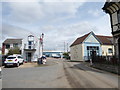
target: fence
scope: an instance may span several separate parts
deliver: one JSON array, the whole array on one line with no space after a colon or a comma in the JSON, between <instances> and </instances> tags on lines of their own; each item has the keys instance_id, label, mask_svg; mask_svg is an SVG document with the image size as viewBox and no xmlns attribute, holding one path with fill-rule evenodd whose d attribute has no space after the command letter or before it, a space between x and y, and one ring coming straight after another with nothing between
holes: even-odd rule
<instances>
[{"instance_id":1,"label":"fence","mask_svg":"<svg viewBox=\"0 0 120 90\"><path fill-rule=\"evenodd\" d=\"M118 65L119 63L119 59L114 56L96 56L92 57L93 64L94 63L105 64L114 65Z\"/></svg>"}]
</instances>

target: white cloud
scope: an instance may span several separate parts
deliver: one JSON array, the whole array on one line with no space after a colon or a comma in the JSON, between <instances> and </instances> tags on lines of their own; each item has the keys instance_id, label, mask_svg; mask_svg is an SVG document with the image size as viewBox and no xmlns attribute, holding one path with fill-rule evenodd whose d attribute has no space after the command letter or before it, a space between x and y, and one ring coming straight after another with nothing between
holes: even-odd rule
<instances>
[{"instance_id":1,"label":"white cloud","mask_svg":"<svg viewBox=\"0 0 120 90\"><path fill-rule=\"evenodd\" d=\"M3 26L2 29L2 40L5 40L6 38L10 37L13 38L11 37L16 38L23 38L29 34L33 32L31 32L22 28L10 25L2 23L4 24L1 26Z\"/></svg>"},{"instance_id":2,"label":"white cloud","mask_svg":"<svg viewBox=\"0 0 120 90\"><path fill-rule=\"evenodd\" d=\"M44 2L42 1L47 2L105 2L107 0L1 0L1 2Z\"/></svg>"},{"instance_id":3,"label":"white cloud","mask_svg":"<svg viewBox=\"0 0 120 90\"><path fill-rule=\"evenodd\" d=\"M91 21L91 24L95 26L98 30L96 33L96 34L101 35L108 35L108 36L113 34L111 34L112 30L111 32L111 26L110 17L107 13L107 16L106 14L100 17L96 20Z\"/></svg>"},{"instance_id":4,"label":"white cloud","mask_svg":"<svg viewBox=\"0 0 120 90\"><path fill-rule=\"evenodd\" d=\"M42 33L46 34L45 35L44 40L44 49L58 49L63 50L64 42L68 43L69 45L77 38L85 34L91 32L89 31L94 31L96 35L97 34L104 34L109 35L111 30L109 27L108 17L106 15L104 16L100 16L99 13L100 13L99 10L95 9L90 11L88 12L93 15L98 17L98 19L94 19L90 21L86 20L87 19L81 20L72 20L75 22L70 21L70 23L66 24L63 22L67 19L74 19L71 17L76 17L77 19L76 13L79 7L80 7L86 2L79 2L79 3L75 0L75 2L73 3L68 2L68 0L63 0L60 2L48 2L45 0L42 1L44 2L39 2L35 0L33 1L35 2L11 2L8 4L10 9L10 13L7 17L3 18L8 24L8 22L14 25L17 24L16 26L7 25L3 25L3 36L6 37L19 37L24 36L26 37L30 32L34 33L37 37ZM28 30L22 29L25 28L27 27L30 29ZM21 28L17 27L17 25L21 27L23 27L23 28ZM59 22L63 24L58 24ZM73 1L71 0L70 0L71 2ZM37 26L36 24L37 21ZM86 6L85 8L87 8ZM95 10L95 13L94 11ZM84 13L83 14L84 16ZM46 24L47 23L49 24Z\"/></svg>"},{"instance_id":5,"label":"white cloud","mask_svg":"<svg viewBox=\"0 0 120 90\"><path fill-rule=\"evenodd\" d=\"M76 38L83 36L83 35L88 33L92 31L96 34L101 35L99 34L104 35L109 35L111 31L111 28L110 30L108 26L109 24L109 20L108 16L105 15L100 18L96 20L94 20L90 22L86 21L82 21L77 23L65 25L58 26L50 25L44 26L37 29L39 30L35 30L31 32L34 33L37 37L42 33L44 33L45 34L44 39L44 49L51 50L64 50L64 42L68 43L69 45L70 46ZM21 28L8 25L4 25L3 32L3 34L6 38L6 36L13 37L19 37L23 36L25 37L30 33L32 33L27 31L29 30L25 30ZM103 20L106 19L106 20L104 23Z\"/></svg>"},{"instance_id":6,"label":"white cloud","mask_svg":"<svg viewBox=\"0 0 120 90\"><path fill-rule=\"evenodd\" d=\"M27 22L28 24L28 22L31 23L44 17L44 13L42 11L42 6L38 4L40 3L33 2L35 3L32 3L26 2L22 3L24 2L16 3L18 2L12 2L14 3L9 3L9 5L11 9L11 14L9 18L11 18L16 21L20 22L25 23Z\"/></svg>"},{"instance_id":7,"label":"white cloud","mask_svg":"<svg viewBox=\"0 0 120 90\"><path fill-rule=\"evenodd\" d=\"M97 30L99 29L94 29L94 30L91 28L96 28L94 27L95 26L91 27L92 25L88 22L78 22L78 23L60 26L57 27L52 25L41 27L41 30L45 33L44 42L45 49L58 49L63 50L64 42L68 43L69 45L70 46L75 39L79 37L92 31L93 30L95 32L99 31Z\"/></svg>"},{"instance_id":8,"label":"white cloud","mask_svg":"<svg viewBox=\"0 0 120 90\"><path fill-rule=\"evenodd\" d=\"M26 24L45 21L51 20L49 21L53 20L53 21L62 17L64 19L68 17L75 16L75 15L77 11L77 7L78 8L84 4L84 2L74 3L56 2L8 2L9 8L11 9L10 14L6 17L3 19L10 19L10 21L15 22L17 21L17 23L24 23Z\"/></svg>"},{"instance_id":9,"label":"white cloud","mask_svg":"<svg viewBox=\"0 0 120 90\"><path fill-rule=\"evenodd\" d=\"M88 13L94 15L92 16L98 17L101 13L101 11L97 9L95 10L96 9L93 10L89 10Z\"/></svg>"}]
</instances>

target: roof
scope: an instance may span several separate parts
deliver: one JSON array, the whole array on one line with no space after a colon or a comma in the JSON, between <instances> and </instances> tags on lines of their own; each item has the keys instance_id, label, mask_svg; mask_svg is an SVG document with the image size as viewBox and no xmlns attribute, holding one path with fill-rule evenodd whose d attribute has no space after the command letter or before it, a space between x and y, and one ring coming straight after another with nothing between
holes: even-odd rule
<instances>
[{"instance_id":1,"label":"roof","mask_svg":"<svg viewBox=\"0 0 120 90\"><path fill-rule=\"evenodd\" d=\"M113 7L111 8L110 9L112 9L112 12L114 12L114 9L118 10L120 8L120 0L109 0L104 4L104 7L102 8L106 13L111 13L109 12L109 9L107 9L109 7L113 5ZM113 4L115 4L113 5ZM114 5L116 5L114 6ZM115 8L113 9L113 8ZM116 6L116 7L115 7ZM116 7L117 7L117 8ZM118 9L117 9L118 8Z\"/></svg>"},{"instance_id":2,"label":"roof","mask_svg":"<svg viewBox=\"0 0 120 90\"><path fill-rule=\"evenodd\" d=\"M22 39L7 39L2 43L7 44L11 44L15 43L22 44Z\"/></svg>"},{"instance_id":3,"label":"roof","mask_svg":"<svg viewBox=\"0 0 120 90\"><path fill-rule=\"evenodd\" d=\"M106 36L96 35L98 39L102 42L103 45L113 45L113 37L111 36Z\"/></svg>"},{"instance_id":4,"label":"roof","mask_svg":"<svg viewBox=\"0 0 120 90\"><path fill-rule=\"evenodd\" d=\"M86 38L86 36L87 38L90 33L87 33L89 34L85 34L84 36L78 38L74 41L70 47L76 45L81 44Z\"/></svg>"},{"instance_id":5,"label":"roof","mask_svg":"<svg viewBox=\"0 0 120 90\"><path fill-rule=\"evenodd\" d=\"M113 41L112 43L113 37L111 36L105 36L99 35L95 35L99 40L100 41L102 45L113 45ZM87 34L86 34L83 36L78 38L72 43L70 47L80 44L88 37L91 32Z\"/></svg>"}]
</instances>

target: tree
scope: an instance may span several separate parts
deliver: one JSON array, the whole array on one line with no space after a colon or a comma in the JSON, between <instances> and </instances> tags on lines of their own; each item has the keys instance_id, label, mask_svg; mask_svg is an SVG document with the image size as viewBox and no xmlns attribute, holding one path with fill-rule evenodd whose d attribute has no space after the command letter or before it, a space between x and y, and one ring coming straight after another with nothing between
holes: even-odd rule
<instances>
[{"instance_id":1,"label":"tree","mask_svg":"<svg viewBox=\"0 0 120 90\"><path fill-rule=\"evenodd\" d=\"M66 53L63 53L63 57L66 59L70 59L69 53L68 52L64 52Z\"/></svg>"},{"instance_id":2,"label":"tree","mask_svg":"<svg viewBox=\"0 0 120 90\"><path fill-rule=\"evenodd\" d=\"M21 54L21 50L20 49L16 47L17 48L11 48L8 53L8 55L19 54Z\"/></svg>"}]
</instances>

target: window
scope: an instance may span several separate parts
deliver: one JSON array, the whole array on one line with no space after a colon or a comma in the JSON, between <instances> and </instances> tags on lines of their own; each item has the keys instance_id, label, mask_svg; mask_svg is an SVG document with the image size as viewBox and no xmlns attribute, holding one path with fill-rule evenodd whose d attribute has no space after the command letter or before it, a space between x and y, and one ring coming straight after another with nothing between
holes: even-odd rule
<instances>
[{"instance_id":1,"label":"window","mask_svg":"<svg viewBox=\"0 0 120 90\"><path fill-rule=\"evenodd\" d=\"M89 47L87 45L87 50L89 50Z\"/></svg>"},{"instance_id":2,"label":"window","mask_svg":"<svg viewBox=\"0 0 120 90\"><path fill-rule=\"evenodd\" d=\"M18 58L23 58L20 56L18 56Z\"/></svg>"},{"instance_id":3,"label":"window","mask_svg":"<svg viewBox=\"0 0 120 90\"><path fill-rule=\"evenodd\" d=\"M15 59L17 57L9 57L6 59Z\"/></svg>"},{"instance_id":4,"label":"window","mask_svg":"<svg viewBox=\"0 0 120 90\"><path fill-rule=\"evenodd\" d=\"M87 46L87 50L99 50L99 47L97 46Z\"/></svg>"},{"instance_id":5,"label":"window","mask_svg":"<svg viewBox=\"0 0 120 90\"><path fill-rule=\"evenodd\" d=\"M108 53L113 53L113 51L110 47L108 50Z\"/></svg>"},{"instance_id":6,"label":"window","mask_svg":"<svg viewBox=\"0 0 120 90\"><path fill-rule=\"evenodd\" d=\"M99 47L97 47L97 50L99 50Z\"/></svg>"},{"instance_id":7,"label":"window","mask_svg":"<svg viewBox=\"0 0 120 90\"><path fill-rule=\"evenodd\" d=\"M32 42L31 41L27 42L30 44L28 45L32 45Z\"/></svg>"},{"instance_id":8,"label":"window","mask_svg":"<svg viewBox=\"0 0 120 90\"><path fill-rule=\"evenodd\" d=\"M14 47L18 47L18 43L14 43L13 46Z\"/></svg>"},{"instance_id":9,"label":"window","mask_svg":"<svg viewBox=\"0 0 120 90\"><path fill-rule=\"evenodd\" d=\"M6 44L6 49L9 49L10 47L10 45L8 44Z\"/></svg>"},{"instance_id":10,"label":"window","mask_svg":"<svg viewBox=\"0 0 120 90\"><path fill-rule=\"evenodd\" d=\"M31 49L31 46L29 46L29 49Z\"/></svg>"},{"instance_id":11,"label":"window","mask_svg":"<svg viewBox=\"0 0 120 90\"><path fill-rule=\"evenodd\" d=\"M120 9L118 12L118 23L120 23Z\"/></svg>"}]
</instances>

